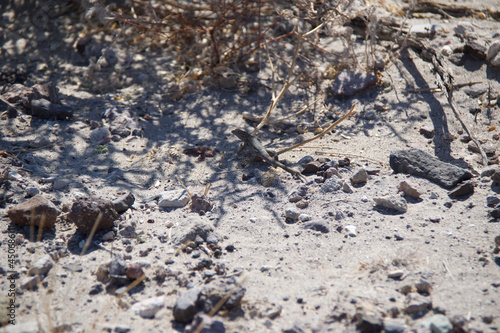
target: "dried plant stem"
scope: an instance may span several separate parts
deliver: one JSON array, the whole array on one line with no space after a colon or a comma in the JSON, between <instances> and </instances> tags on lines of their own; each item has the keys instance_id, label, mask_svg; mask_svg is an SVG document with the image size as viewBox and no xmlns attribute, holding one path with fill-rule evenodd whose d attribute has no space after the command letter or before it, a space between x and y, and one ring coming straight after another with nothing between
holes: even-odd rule
<instances>
[{"instance_id":1,"label":"dried plant stem","mask_svg":"<svg viewBox=\"0 0 500 333\"><path fill-rule=\"evenodd\" d=\"M333 123L327 128L323 131L317 135L300 143L284 149L277 152L276 155L279 155L289 151L297 148L303 145L313 141L325 135L341 122L347 118L353 115L356 113L355 108L356 104L354 104L351 109L349 113L346 114L341 118Z\"/></svg>"},{"instance_id":2,"label":"dried plant stem","mask_svg":"<svg viewBox=\"0 0 500 333\"><path fill-rule=\"evenodd\" d=\"M184 184L178 176L176 174L176 177L179 182L190 198L192 197L192 196L185 185Z\"/></svg>"}]
</instances>

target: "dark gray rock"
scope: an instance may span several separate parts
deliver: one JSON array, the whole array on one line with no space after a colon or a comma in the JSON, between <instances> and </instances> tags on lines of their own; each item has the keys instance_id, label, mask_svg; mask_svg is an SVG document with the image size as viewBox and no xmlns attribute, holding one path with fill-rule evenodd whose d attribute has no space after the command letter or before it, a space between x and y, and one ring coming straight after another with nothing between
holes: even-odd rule
<instances>
[{"instance_id":1,"label":"dark gray rock","mask_svg":"<svg viewBox=\"0 0 500 333\"><path fill-rule=\"evenodd\" d=\"M425 178L442 186L447 188L451 188L461 182L472 178L472 174L467 170L457 166L441 161L437 158L429 154L417 149L411 149L407 150L402 150L392 151L390 154L390 167L397 173L405 173Z\"/></svg>"},{"instance_id":2,"label":"dark gray rock","mask_svg":"<svg viewBox=\"0 0 500 333\"><path fill-rule=\"evenodd\" d=\"M313 221L307 222L302 224L301 227L304 229L308 229L318 231L324 233L328 233L330 232L330 228L328 222L325 220L315 220Z\"/></svg>"},{"instance_id":3,"label":"dark gray rock","mask_svg":"<svg viewBox=\"0 0 500 333\"><path fill-rule=\"evenodd\" d=\"M197 314L194 319L192 324L187 327L184 331L186 333L225 333L226 331L223 322L207 315L203 314Z\"/></svg>"},{"instance_id":4,"label":"dark gray rock","mask_svg":"<svg viewBox=\"0 0 500 333\"><path fill-rule=\"evenodd\" d=\"M378 80L377 76L372 74L356 72L349 70L344 70L338 74L335 79L331 89L332 93L340 97L346 97L354 95L359 92L367 88L376 84Z\"/></svg>"},{"instance_id":5,"label":"dark gray rock","mask_svg":"<svg viewBox=\"0 0 500 333\"><path fill-rule=\"evenodd\" d=\"M467 182L462 184L461 184L451 191L448 194L450 198L457 198L465 196L472 195L474 192L474 184L471 182Z\"/></svg>"},{"instance_id":6,"label":"dark gray rock","mask_svg":"<svg viewBox=\"0 0 500 333\"><path fill-rule=\"evenodd\" d=\"M54 119L65 120L73 118L73 113L70 107L64 105L54 104L47 100L43 99L33 100L31 103L31 112L32 116L44 119Z\"/></svg>"},{"instance_id":7,"label":"dark gray rock","mask_svg":"<svg viewBox=\"0 0 500 333\"><path fill-rule=\"evenodd\" d=\"M132 193L128 193L123 195L116 199L112 202L113 206L113 207L117 213L121 214L125 212L127 210L134 204L135 200L135 198Z\"/></svg>"},{"instance_id":8,"label":"dark gray rock","mask_svg":"<svg viewBox=\"0 0 500 333\"><path fill-rule=\"evenodd\" d=\"M359 330L364 333L370 333L381 332L384 326L383 323L382 319L373 315L362 313L356 315L357 319L357 323L356 325L358 329Z\"/></svg>"},{"instance_id":9,"label":"dark gray rock","mask_svg":"<svg viewBox=\"0 0 500 333\"><path fill-rule=\"evenodd\" d=\"M177 300L175 305L173 309L174 320L181 323L190 323L193 319L198 310L197 304L202 288L193 288L181 294Z\"/></svg>"}]
</instances>

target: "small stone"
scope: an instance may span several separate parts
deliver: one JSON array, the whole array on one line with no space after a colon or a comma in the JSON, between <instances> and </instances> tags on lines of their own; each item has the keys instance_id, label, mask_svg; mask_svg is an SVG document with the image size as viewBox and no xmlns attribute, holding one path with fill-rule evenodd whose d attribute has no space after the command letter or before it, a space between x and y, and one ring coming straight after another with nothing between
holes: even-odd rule
<instances>
[{"instance_id":1,"label":"small stone","mask_svg":"<svg viewBox=\"0 0 500 333\"><path fill-rule=\"evenodd\" d=\"M407 203L405 199L403 197L399 196L386 196L384 197L376 197L373 199L377 207L378 206L387 208L403 213L407 212Z\"/></svg>"},{"instance_id":2,"label":"small stone","mask_svg":"<svg viewBox=\"0 0 500 333\"><path fill-rule=\"evenodd\" d=\"M303 185L304 186L298 186L300 187L294 189L288 194L288 198L289 202L293 203L298 202L306 197L307 193L308 187Z\"/></svg>"},{"instance_id":3,"label":"small stone","mask_svg":"<svg viewBox=\"0 0 500 333\"><path fill-rule=\"evenodd\" d=\"M492 66L499 66L500 64L500 40L495 40L494 42L490 44L489 49L488 47L486 58Z\"/></svg>"},{"instance_id":4,"label":"small stone","mask_svg":"<svg viewBox=\"0 0 500 333\"><path fill-rule=\"evenodd\" d=\"M481 172L481 177L490 177L497 172L500 172L500 168L497 166L487 166L489 167L485 167Z\"/></svg>"},{"instance_id":5,"label":"small stone","mask_svg":"<svg viewBox=\"0 0 500 333\"><path fill-rule=\"evenodd\" d=\"M400 270L394 270L396 271L392 271L388 273L388 277L394 279L399 279L404 275L404 271Z\"/></svg>"},{"instance_id":6,"label":"small stone","mask_svg":"<svg viewBox=\"0 0 500 333\"><path fill-rule=\"evenodd\" d=\"M340 97L347 97L352 96L371 86L375 85L378 81L378 77L372 74L355 72L350 70L343 70L336 76L331 89L332 93Z\"/></svg>"},{"instance_id":7,"label":"small stone","mask_svg":"<svg viewBox=\"0 0 500 333\"><path fill-rule=\"evenodd\" d=\"M432 333L449 333L452 329L453 327L449 319L445 316L441 314L437 314L432 316L428 318L426 318L420 321L420 325L421 325L431 330Z\"/></svg>"},{"instance_id":8,"label":"small stone","mask_svg":"<svg viewBox=\"0 0 500 333\"><path fill-rule=\"evenodd\" d=\"M426 313L432 309L432 301L427 297L422 296L419 294L414 294L412 293L407 296L407 304L404 311L415 319L423 317Z\"/></svg>"},{"instance_id":9,"label":"small stone","mask_svg":"<svg viewBox=\"0 0 500 333\"><path fill-rule=\"evenodd\" d=\"M91 131L90 138L91 136L91 141L95 143L98 143L111 136L111 135L110 131L107 128L103 127L99 127L101 128L97 128Z\"/></svg>"},{"instance_id":10,"label":"small stone","mask_svg":"<svg viewBox=\"0 0 500 333\"><path fill-rule=\"evenodd\" d=\"M129 192L112 201L113 207L117 213L121 214L128 210L134 203L135 202L135 198L131 192Z\"/></svg>"},{"instance_id":11,"label":"small stone","mask_svg":"<svg viewBox=\"0 0 500 333\"><path fill-rule=\"evenodd\" d=\"M127 326L121 325L116 325L114 328L114 332L117 333L127 333L131 331L131 328Z\"/></svg>"},{"instance_id":12,"label":"small stone","mask_svg":"<svg viewBox=\"0 0 500 333\"><path fill-rule=\"evenodd\" d=\"M500 185L500 171L498 171L494 173L491 177L492 181L493 181L493 185L498 186L496 185Z\"/></svg>"},{"instance_id":13,"label":"small stone","mask_svg":"<svg viewBox=\"0 0 500 333\"><path fill-rule=\"evenodd\" d=\"M435 135L435 129L432 127L428 126L424 126L420 128L419 132L425 137L429 139L433 138Z\"/></svg>"},{"instance_id":14,"label":"small stone","mask_svg":"<svg viewBox=\"0 0 500 333\"><path fill-rule=\"evenodd\" d=\"M365 333L369 333L382 332L383 327L383 323L382 318L373 315L362 313L360 314L356 314L357 319L357 323L356 326L361 332Z\"/></svg>"},{"instance_id":15,"label":"small stone","mask_svg":"<svg viewBox=\"0 0 500 333\"><path fill-rule=\"evenodd\" d=\"M352 225L349 225L345 226L344 230L346 231L347 235L351 237L355 237L357 236L356 227Z\"/></svg>"},{"instance_id":16,"label":"small stone","mask_svg":"<svg viewBox=\"0 0 500 333\"><path fill-rule=\"evenodd\" d=\"M430 294L431 289L432 290L432 284L424 280L422 280L415 284L415 287L418 293L426 295Z\"/></svg>"},{"instance_id":17,"label":"small stone","mask_svg":"<svg viewBox=\"0 0 500 333\"><path fill-rule=\"evenodd\" d=\"M174 320L181 323L188 323L192 321L197 311L197 303L201 292L201 288L192 288L185 292L180 295L175 304L173 311Z\"/></svg>"},{"instance_id":18,"label":"small stone","mask_svg":"<svg viewBox=\"0 0 500 333\"><path fill-rule=\"evenodd\" d=\"M102 292L103 292L104 288L102 285L103 284L95 284L90 288L89 295L96 295Z\"/></svg>"},{"instance_id":19,"label":"small stone","mask_svg":"<svg viewBox=\"0 0 500 333\"><path fill-rule=\"evenodd\" d=\"M285 218L286 218L292 221L296 221L298 220L301 213L299 210L294 207L287 207L285 210Z\"/></svg>"},{"instance_id":20,"label":"small stone","mask_svg":"<svg viewBox=\"0 0 500 333\"><path fill-rule=\"evenodd\" d=\"M311 162L306 163L302 172L302 173L307 175L308 174L316 174L319 170L320 167L322 163L318 161L311 161Z\"/></svg>"},{"instance_id":21,"label":"small stone","mask_svg":"<svg viewBox=\"0 0 500 333\"><path fill-rule=\"evenodd\" d=\"M364 168L360 168L356 170L350 178L352 184L363 184L367 182L368 178L368 174Z\"/></svg>"},{"instance_id":22,"label":"small stone","mask_svg":"<svg viewBox=\"0 0 500 333\"><path fill-rule=\"evenodd\" d=\"M141 316L143 318L154 318L157 312L161 310L165 305L165 297L161 296L162 297L156 297L145 300L135 304L130 308L130 311Z\"/></svg>"},{"instance_id":23,"label":"small stone","mask_svg":"<svg viewBox=\"0 0 500 333\"><path fill-rule=\"evenodd\" d=\"M163 192L160 197L158 201L158 206L165 208L178 208L186 206L190 200L189 196L186 191L182 189L183 190L172 190Z\"/></svg>"},{"instance_id":24,"label":"small stone","mask_svg":"<svg viewBox=\"0 0 500 333\"><path fill-rule=\"evenodd\" d=\"M136 227L136 223L133 221L127 221L124 223L119 225L120 230L119 231L120 236L124 237L125 238L133 238L137 237Z\"/></svg>"},{"instance_id":25,"label":"small stone","mask_svg":"<svg viewBox=\"0 0 500 333\"><path fill-rule=\"evenodd\" d=\"M496 236L494 240L497 247L500 247L500 236Z\"/></svg>"},{"instance_id":26,"label":"small stone","mask_svg":"<svg viewBox=\"0 0 500 333\"><path fill-rule=\"evenodd\" d=\"M271 187L274 183L276 179L276 172L272 170L269 170L261 175L259 178L260 184L265 187Z\"/></svg>"},{"instance_id":27,"label":"small stone","mask_svg":"<svg viewBox=\"0 0 500 333\"><path fill-rule=\"evenodd\" d=\"M305 222L311 220L311 216L307 214L300 214L298 218L300 220L298 221Z\"/></svg>"},{"instance_id":28,"label":"small stone","mask_svg":"<svg viewBox=\"0 0 500 333\"><path fill-rule=\"evenodd\" d=\"M137 263L130 264L127 268L125 273L128 278L135 280L141 278L144 274L144 272L141 266Z\"/></svg>"},{"instance_id":29,"label":"small stone","mask_svg":"<svg viewBox=\"0 0 500 333\"><path fill-rule=\"evenodd\" d=\"M390 319L386 319L385 321L384 319L384 332L387 333L403 333L407 331L408 330L407 326L405 326L404 322L397 320Z\"/></svg>"},{"instance_id":30,"label":"small stone","mask_svg":"<svg viewBox=\"0 0 500 333\"><path fill-rule=\"evenodd\" d=\"M468 40L464 46L464 53L465 53L475 58L480 60L484 60L486 57L486 51L487 51L485 46L480 44L477 42L472 40Z\"/></svg>"},{"instance_id":31,"label":"small stone","mask_svg":"<svg viewBox=\"0 0 500 333\"><path fill-rule=\"evenodd\" d=\"M114 231L110 231L106 233L101 237L102 242L103 241L108 241L113 240L115 236L115 232Z\"/></svg>"},{"instance_id":32,"label":"small stone","mask_svg":"<svg viewBox=\"0 0 500 333\"><path fill-rule=\"evenodd\" d=\"M22 226L27 226L31 225L32 213L33 215L33 224L38 227L40 226L43 219L43 228L53 228L59 212L54 204L39 194L22 203L10 208L7 213L11 221L16 224Z\"/></svg>"},{"instance_id":33,"label":"small stone","mask_svg":"<svg viewBox=\"0 0 500 333\"><path fill-rule=\"evenodd\" d=\"M53 185L54 190L61 190L68 186L69 182L67 180L63 179L56 179L53 184Z\"/></svg>"},{"instance_id":34,"label":"small stone","mask_svg":"<svg viewBox=\"0 0 500 333\"><path fill-rule=\"evenodd\" d=\"M419 199L422 193L421 191L415 183L408 181L402 181L398 186L398 191L403 191L405 195L411 197L415 199Z\"/></svg>"},{"instance_id":35,"label":"small stone","mask_svg":"<svg viewBox=\"0 0 500 333\"><path fill-rule=\"evenodd\" d=\"M53 267L54 263L52 259L49 255L45 255L37 260L29 270L27 275L33 276L37 275L44 276L49 272L52 267Z\"/></svg>"},{"instance_id":36,"label":"small stone","mask_svg":"<svg viewBox=\"0 0 500 333\"><path fill-rule=\"evenodd\" d=\"M40 194L40 189L37 187L33 185L29 186L28 186L25 191L26 191L26 195L29 197L34 197L35 195Z\"/></svg>"},{"instance_id":37,"label":"small stone","mask_svg":"<svg viewBox=\"0 0 500 333\"><path fill-rule=\"evenodd\" d=\"M126 266L124 262L123 261L118 259L113 259L109 264L109 274L117 276L121 275L125 275L126 270Z\"/></svg>"},{"instance_id":38,"label":"small stone","mask_svg":"<svg viewBox=\"0 0 500 333\"><path fill-rule=\"evenodd\" d=\"M226 331L225 327L222 321L216 319L205 314L197 314L193 320L192 324L187 326L184 331L186 333L225 333Z\"/></svg>"},{"instance_id":39,"label":"small stone","mask_svg":"<svg viewBox=\"0 0 500 333\"><path fill-rule=\"evenodd\" d=\"M328 233L330 232L330 228L328 222L325 220L313 220L315 221L306 222L302 224L301 225L302 228L321 232L322 233Z\"/></svg>"},{"instance_id":40,"label":"small stone","mask_svg":"<svg viewBox=\"0 0 500 333\"><path fill-rule=\"evenodd\" d=\"M474 184L471 182L465 182L456 188L449 192L449 194L448 194L450 198L457 198L459 197L472 195L474 192Z\"/></svg>"},{"instance_id":41,"label":"small stone","mask_svg":"<svg viewBox=\"0 0 500 333\"><path fill-rule=\"evenodd\" d=\"M334 175L330 178L326 180L324 184L320 187L323 192L335 192L341 189L342 189L343 185L344 185L345 181Z\"/></svg>"}]
</instances>

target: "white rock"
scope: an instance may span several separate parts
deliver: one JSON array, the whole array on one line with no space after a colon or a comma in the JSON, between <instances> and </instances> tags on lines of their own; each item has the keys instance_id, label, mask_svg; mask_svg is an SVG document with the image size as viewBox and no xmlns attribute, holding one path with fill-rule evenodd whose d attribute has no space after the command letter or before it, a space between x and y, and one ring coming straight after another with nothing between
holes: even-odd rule
<instances>
[{"instance_id":1,"label":"white rock","mask_svg":"<svg viewBox=\"0 0 500 333\"><path fill-rule=\"evenodd\" d=\"M182 189L183 190L172 190L163 192L160 197L158 201L158 206L165 208L175 208L184 207L188 203L190 199L186 191Z\"/></svg>"},{"instance_id":2,"label":"white rock","mask_svg":"<svg viewBox=\"0 0 500 333\"><path fill-rule=\"evenodd\" d=\"M162 297L157 297L148 299L137 303L133 305L130 309L133 313L138 315L144 318L154 318L157 312L162 309L165 305L165 297L161 296Z\"/></svg>"},{"instance_id":3,"label":"white rock","mask_svg":"<svg viewBox=\"0 0 500 333\"><path fill-rule=\"evenodd\" d=\"M299 221L303 222L311 220L311 216L307 214L300 214L298 218L299 218Z\"/></svg>"},{"instance_id":4,"label":"white rock","mask_svg":"<svg viewBox=\"0 0 500 333\"><path fill-rule=\"evenodd\" d=\"M293 207L286 207L285 212L285 216L286 218L291 220L296 221L298 220L300 215L300 211L297 208Z\"/></svg>"},{"instance_id":5,"label":"white rock","mask_svg":"<svg viewBox=\"0 0 500 333\"><path fill-rule=\"evenodd\" d=\"M345 230L348 236L352 237L356 237L357 235L356 231L356 227L352 225L349 225L345 227Z\"/></svg>"},{"instance_id":6,"label":"white rock","mask_svg":"<svg viewBox=\"0 0 500 333\"><path fill-rule=\"evenodd\" d=\"M428 37L433 35L443 30L443 29L440 25L428 24L418 24L420 25L415 25L411 27L410 32L410 34L414 34L418 36L424 37Z\"/></svg>"},{"instance_id":7,"label":"white rock","mask_svg":"<svg viewBox=\"0 0 500 333\"><path fill-rule=\"evenodd\" d=\"M490 46L488 49L486 58L490 63L493 66L500 66L500 40L495 40Z\"/></svg>"}]
</instances>

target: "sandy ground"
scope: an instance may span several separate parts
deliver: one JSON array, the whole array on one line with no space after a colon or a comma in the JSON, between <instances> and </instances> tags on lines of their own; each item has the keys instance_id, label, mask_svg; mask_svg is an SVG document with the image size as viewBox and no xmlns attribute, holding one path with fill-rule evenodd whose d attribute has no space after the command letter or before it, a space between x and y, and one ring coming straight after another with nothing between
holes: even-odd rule
<instances>
[{"instance_id":1,"label":"sandy ground","mask_svg":"<svg viewBox=\"0 0 500 333\"><path fill-rule=\"evenodd\" d=\"M293 120L291 132L265 126L256 136L269 147L279 149L312 137L313 133L297 133L297 125L325 124L356 105L356 115L344 121L331 134L281 156L280 160L294 168L302 157L325 158L335 161L350 158L350 165L338 169L346 181L358 167L378 169L363 186L352 186L353 193L322 191L316 176L307 175L308 206L300 209L288 201L290 192L303 184L282 170L275 170L276 181L268 188L260 184L259 176L271 168L263 162L242 168L236 156L239 140L230 133L233 128L253 129L257 124L243 120L243 111L262 116L270 103L272 81L268 64L263 61L261 71L252 73L248 91L227 91L217 86L186 94L175 102L166 96L168 72L173 71L171 55L155 51L134 54L123 76L131 80L114 90L98 93L81 83L89 65L73 48L74 34L53 23L44 31L37 29L12 30L21 20L8 11L2 16L7 28L2 28L1 53L7 67L26 66L28 75L25 85L53 82L57 87L63 104L70 106L77 117L70 121L38 119L24 114L0 120L0 149L13 152L23 165L8 166L25 180L12 180L14 197L2 206L2 267L7 272L6 241L10 222L5 214L8 208L27 199L26 186L33 183L60 208L75 201L75 193L113 199L129 191L137 198L133 207L123 214L119 223L135 222L140 239L127 240L119 236L79 255L78 243L86 238L71 225L59 221L54 229L45 231L41 242L30 242L29 228L15 227L18 241L16 267L23 277L32 263L61 243L68 248L68 256L61 257L36 292L18 288L16 318L20 324L39 321L49 326L69 325L74 332L111 331L119 324L135 332L184 332L184 326L173 321L172 309L179 295L189 287L205 284L207 276L191 267L208 255L201 251L177 253L173 238L196 221L213 224L223 254L212 261L225 272L215 280L235 275L246 290L240 311L219 317L228 332L278 332L295 327L295 332L356 332L356 314L371 314L387 323L393 321L409 330L438 312L451 319L463 316L466 332L494 332L500 330L500 258L494 251L494 238L500 235L500 225L488 216L487 197L499 195L489 178L478 176L485 167L478 162L480 156L459 139L464 133L442 92L428 91L437 85L431 65L411 50L403 51L398 59L381 70L381 83L349 98L338 99L329 94L308 112ZM468 56L463 65L450 65L457 84L478 83L457 88L454 97L465 124L483 144L498 147L494 135L499 132L498 105L484 107L484 96L473 98L466 94L466 88L486 88L497 98L500 91L500 69ZM423 178L394 173L388 164L391 150L418 148L447 162L470 169L476 175L474 195L451 200L447 190ZM129 254L129 262L146 261L145 275L152 277L159 266L174 272L161 284L150 278L136 291L119 300L105 292L89 296L90 288L99 283L94 275L99 265L114 258L112 254ZM100 116L113 105L131 112L142 128L142 134L107 143L108 152L96 153L97 142L91 139L91 122L109 123ZM438 24L444 29L428 43L437 46L461 44L453 29L462 21L472 22L478 42L488 46L500 24L492 19L444 19L437 15L411 19L411 24ZM208 195L215 207L203 216L190 211L189 207L165 210L141 201L165 190L182 189L176 175L192 193L202 194L207 183L211 185ZM373 197L398 194L398 184L404 180L414 182L422 192L421 200L408 200L408 211L400 214L374 207ZM321 89L304 85L293 86L280 104L273 117L297 111L324 93ZM143 319L126 308L132 304L157 296L165 296L165 307L152 319ZM330 227L328 234L302 228L304 223L286 221L285 210L292 207L314 220L325 220ZM413 318L404 312L414 294L433 304L424 318ZM200 162L182 152L197 145L215 147L219 153ZM432 287L428 295L401 293L402 288L426 280ZM40 180L51 177L67 181L67 186L58 190ZM50 139L49 147L30 148L28 144L40 136ZM436 133L431 140L418 133L423 126L433 127ZM5 273L0 282L4 298L10 286ZM282 309L274 319L266 318L267 309ZM116 46L119 59L129 52L122 44ZM83 269L77 272L63 267L79 262ZM356 237L348 236L346 226L356 226ZM403 276L399 279L389 278L390 273L401 269ZM327 47L337 51L343 45L333 40ZM480 106L482 111L475 117L468 110ZM333 81L324 79L319 87L328 87ZM95 234L98 241L105 231Z\"/></svg>"}]
</instances>

